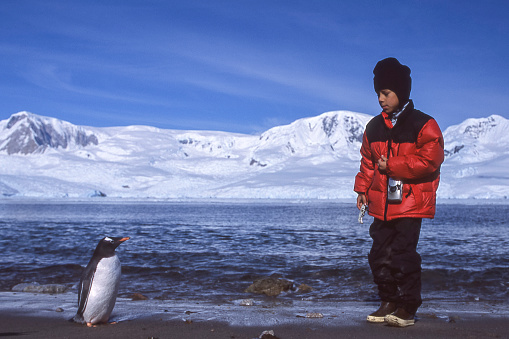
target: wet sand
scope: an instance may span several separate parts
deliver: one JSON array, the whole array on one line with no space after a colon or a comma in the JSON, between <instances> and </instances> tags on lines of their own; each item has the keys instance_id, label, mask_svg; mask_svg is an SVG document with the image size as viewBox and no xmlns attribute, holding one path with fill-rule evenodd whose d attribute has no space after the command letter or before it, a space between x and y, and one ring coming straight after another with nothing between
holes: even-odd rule
<instances>
[{"instance_id":1,"label":"wet sand","mask_svg":"<svg viewBox=\"0 0 509 339\"><path fill-rule=\"evenodd\" d=\"M509 319L476 317L467 319L461 319L453 323L431 318L420 319L414 326L406 328L394 328L383 325L369 324L360 320L357 325L342 325L340 320L337 324L324 324L320 319L306 319L288 324L265 326L233 326L223 322L211 321L198 321L189 323L175 320L166 320L156 317L142 318L120 322L113 325L102 325L92 328L54 318L32 317L0 313L0 337L36 338L193 338L257 338L266 330L272 330L277 337L282 339L289 338L295 339L304 338L442 338L509 338Z\"/></svg>"},{"instance_id":2,"label":"wet sand","mask_svg":"<svg viewBox=\"0 0 509 339\"><path fill-rule=\"evenodd\" d=\"M349 302L331 303L311 301L297 301L293 303L273 301L260 302L255 299L253 306L241 306L236 301L214 304L183 301L134 301L127 299L119 299L111 319L119 323L91 328L68 321L76 312L74 294L54 295L2 292L0 296L0 337L25 338L210 338L258 338L265 330L272 330L277 337L282 339L317 338L503 338L509 338L509 318L508 305L503 303L463 302L430 302L421 307L416 325L405 328L395 328L380 324L370 324L365 321L367 314L378 306L374 302ZM322 318L305 318L312 313L324 314Z\"/></svg>"}]
</instances>

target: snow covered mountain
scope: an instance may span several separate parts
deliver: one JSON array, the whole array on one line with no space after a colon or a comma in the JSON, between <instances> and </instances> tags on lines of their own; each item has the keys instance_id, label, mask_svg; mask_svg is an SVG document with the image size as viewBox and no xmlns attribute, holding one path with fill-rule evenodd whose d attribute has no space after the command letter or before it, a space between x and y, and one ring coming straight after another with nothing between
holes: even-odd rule
<instances>
[{"instance_id":1,"label":"snow covered mountain","mask_svg":"<svg viewBox=\"0 0 509 339\"><path fill-rule=\"evenodd\" d=\"M443 197L470 198L509 198L509 120L497 115L492 115L486 118L474 119L467 119L463 123L447 128L444 133L446 159L442 168L442 178L439 194Z\"/></svg>"},{"instance_id":2,"label":"snow covered mountain","mask_svg":"<svg viewBox=\"0 0 509 339\"><path fill-rule=\"evenodd\" d=\"M340 111L325 113L317 117L299 120L287 126L276 127L258 136L221 132L164 130L146 126L100 128L76 126L58 120L21 112L0 123L0 192L4 195L43 197L80 197L98 195L106 195L111 197L198 198L338 198L351 194L351 181L352 165L358 161L358 151L364 127L371 116L358 113ZM51 137L41 138L41 131L52 131ZM53 142L64 139L68 142Z\"/></svg>"},{"instance_id":3,"label":"snow covered mountain","mask_svg":"<svg viewBox=\"0 0 509 339\"><path fill-rule=\"evenodd\" d=\"M82 128L63 121L51 118L37 116L27 112L22 112L13 115L9 120L0 122L0 130L2 130L2 135L0 138L0 151L5 151L9 154L19 153L23 154L42 153L47 147L56 148L60 147L65 148L72 145L81 146L86 146L90 144L97 144L97 139L92 133L88 133Z\"/></svg>"},{"instance_id":4,"label":"snow covered mountain","mask_svg":"<svg viewBox=\"0 0 509 339\"><path fill-rule=\"evenodd\" d=\"M335 111L308 118L300 119L288 125L275 127L257 136L214 131L195 131L167 130L146 126L111 127L103 128L76 126L66 122L25 112L15 114L0 123L0 194L4 196L33 197L82 197L101 196L131 198L213 198L354 199L353 179L359 167L359 150L365 125L373 116L347 111ZM470 119L459 125L448 128L444 133L447 157L443 167L439 196L443 198L506 198L509 182L506 168L509 163L508 138L506 134L509 122L499 115L481 119Z\"/></svg>"}]
</instances>

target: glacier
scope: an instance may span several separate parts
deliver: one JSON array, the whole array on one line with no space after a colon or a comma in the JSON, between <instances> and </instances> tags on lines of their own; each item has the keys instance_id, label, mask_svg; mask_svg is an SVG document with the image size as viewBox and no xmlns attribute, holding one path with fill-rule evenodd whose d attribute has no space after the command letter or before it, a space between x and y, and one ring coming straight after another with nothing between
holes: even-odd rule
<instances>
[{"instance_id":1,"label":"glacier","mask_svg":"<svg viewBox=\"0 0 509 339\"><path fill-rule=\"evenodd\" d=\"M258 135L253 135L214 131L161 129L149 126L103 127L77 126L68 122L27 112L19 112L0 122L0 196L5 198L89 198L96 197L146 199L354 199L353 182L359 167L360 156L359 151L365 126L373 115L348 111L331 111L312 117L299 119L288 125L274 127ZM443 165L438 197L442 199L507 199L509 154L508 120L497 114L485 118L469 119L458 125L448 127L444 132L446 160Z\"/></svg>"}]
</instances>

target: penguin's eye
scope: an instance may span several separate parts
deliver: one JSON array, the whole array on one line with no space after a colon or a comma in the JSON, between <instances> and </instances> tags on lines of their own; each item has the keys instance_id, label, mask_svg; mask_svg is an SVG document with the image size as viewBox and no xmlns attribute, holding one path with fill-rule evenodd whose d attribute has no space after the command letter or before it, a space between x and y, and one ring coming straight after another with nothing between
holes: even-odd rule
<instances>
[{"instance_id":1,"label":"penguin's eye","mask_svg":"<svg viewBox=\"0 0 509 339\"><path fill-rule=\"evenodd\" d=\"M107 237L105 237L104 240L106 241L113 242L113 240L111 238Z\"/></svg>"}]
</instances>

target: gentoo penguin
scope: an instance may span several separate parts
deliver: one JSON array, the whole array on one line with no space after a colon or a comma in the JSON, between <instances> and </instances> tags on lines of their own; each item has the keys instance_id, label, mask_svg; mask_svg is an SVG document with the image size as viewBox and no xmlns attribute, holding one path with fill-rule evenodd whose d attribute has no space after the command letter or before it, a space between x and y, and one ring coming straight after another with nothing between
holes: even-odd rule
<instances>
[{"instance_id":1,"label":"gentoo penguin","mask_svg":"<svg viewBox=\"0 0 509 339\"><path fill-rule=\"evenodd\" d=\"M78 308L77 313L72 320L78 323L86 323L89 327L95 324L107 322L113 309L115 304L120 280L121 270L121 264L114 250L123 242L131 238L128 237L106 237L100 240L93 254L80 279L78 299Z\"/></svg>"}]
</instances>

